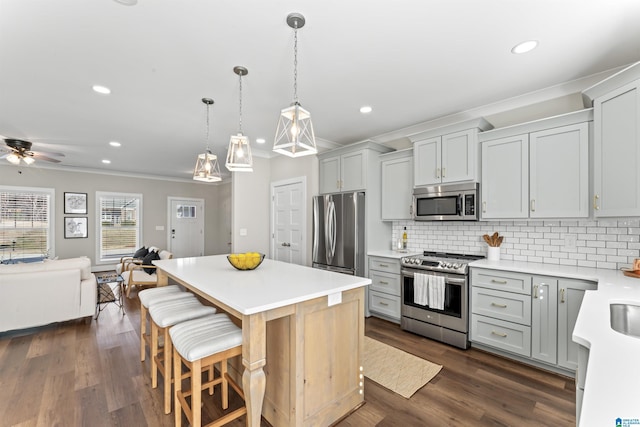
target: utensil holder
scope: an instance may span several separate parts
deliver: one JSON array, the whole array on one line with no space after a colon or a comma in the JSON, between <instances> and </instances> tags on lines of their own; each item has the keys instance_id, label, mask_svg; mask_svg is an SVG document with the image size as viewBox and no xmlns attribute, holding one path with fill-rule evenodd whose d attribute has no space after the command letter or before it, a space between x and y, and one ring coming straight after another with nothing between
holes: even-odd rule
<instances>
[{"instance_id":1,"label":"utensil holder","mask_svg":"<svg viewBox=\"0 0 640 427\"><path fill-rule=\"evenodd\" d=\"M487 259L490 261L499 261L500 259L500 247L488 247L487 255Z\"/></svg>"}]
</instances>

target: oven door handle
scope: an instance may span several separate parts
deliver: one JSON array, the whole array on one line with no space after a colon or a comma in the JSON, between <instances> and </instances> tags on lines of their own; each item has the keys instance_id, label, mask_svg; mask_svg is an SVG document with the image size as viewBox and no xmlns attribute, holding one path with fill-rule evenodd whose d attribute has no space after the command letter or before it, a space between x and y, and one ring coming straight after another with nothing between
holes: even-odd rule
<instances>
[{"instance_id":1,"label":"oven door handle","mask_svg":"<svg viewBox=\"0 0 640 427\"><path fill-rule=\"evenodd\" d=\"M466 282L466 278L459 278L445 277L445 284L447 284L464 285ZM429 274L429 272L420 270L421 271L416 271L405 269L401 269L401 273L403 277L408 277L413 278L414 273L425 274Z\"/></svg>"}]
</instances>

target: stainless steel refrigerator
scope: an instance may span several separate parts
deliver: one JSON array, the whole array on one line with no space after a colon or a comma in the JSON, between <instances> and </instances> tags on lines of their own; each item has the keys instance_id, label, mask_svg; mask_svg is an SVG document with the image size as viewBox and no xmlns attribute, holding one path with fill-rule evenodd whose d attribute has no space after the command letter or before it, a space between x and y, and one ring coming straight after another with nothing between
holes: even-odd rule
<instances>
[{"instance_id":1,"label":"stainless steel refrigerator","mask_svg":"<svg viewBox=\"0 0 640 427\"><path fill-rule=\"evenodd\" d=\"M364 276L365 272L365 237L364 233L365 227L365 192L354 192L317 196L313 197L313 267L323 269L360 276Z\"/></svg>"}]
</instances>

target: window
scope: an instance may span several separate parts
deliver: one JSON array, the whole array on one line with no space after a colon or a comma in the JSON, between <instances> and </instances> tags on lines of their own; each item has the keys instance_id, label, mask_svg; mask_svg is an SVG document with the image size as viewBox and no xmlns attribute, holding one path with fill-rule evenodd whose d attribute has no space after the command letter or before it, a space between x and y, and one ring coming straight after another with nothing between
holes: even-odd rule
<instances>
[{"instance_id":1,"label":"window","mask_svg":"<svg viewBox=\"0 0 640 427\"><path fill-rule=\"evenodd\" d=\"M0 186L0 261L7 263L17 260L25 261L31 258L39 259L46 256L53 255L53 209L55 193L53 189Z\"/></svg>"},{"instance_id":2,"label":"window","mask_svg":"<svg viewBox=\"0 0 640 427\"><path fill-rule=\"evenodd\" d=\"M141 221L142 195L138 194L96 192L97 210L99 214L98 258L101 261L119 260L123 256L132 255L141 245L141 234L142 226Z\"/></svg>"}]
</instances>

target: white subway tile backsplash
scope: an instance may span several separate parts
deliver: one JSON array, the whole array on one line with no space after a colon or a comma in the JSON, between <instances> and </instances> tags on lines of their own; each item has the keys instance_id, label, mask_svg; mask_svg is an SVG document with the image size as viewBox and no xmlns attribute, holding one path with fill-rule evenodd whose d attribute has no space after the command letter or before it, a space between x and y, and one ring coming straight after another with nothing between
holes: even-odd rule
<instances>
[{"instance_id":1,"label":"white subway tile backsplash","mask_svg":"<svg viewBox=\"0 0 640 427\"><path fill-rule=\"evenodd\" d=\"M487 246L482 238L483 234L492 234L496 231L504 237L501 258L507 260L534 262L614 269L630 267L635 258L640 258L640 218L626 218L590 220L582 219L535 221L518 220L465 222L429 222L397 221L393 223L392 241L397 241L402 235L403 227L407 227L408 239L408 251L416 253L427 250L474 254L486 256ZM576 237L575 247L565 247L567 234Z\"/></svg>"}]
</instances>

